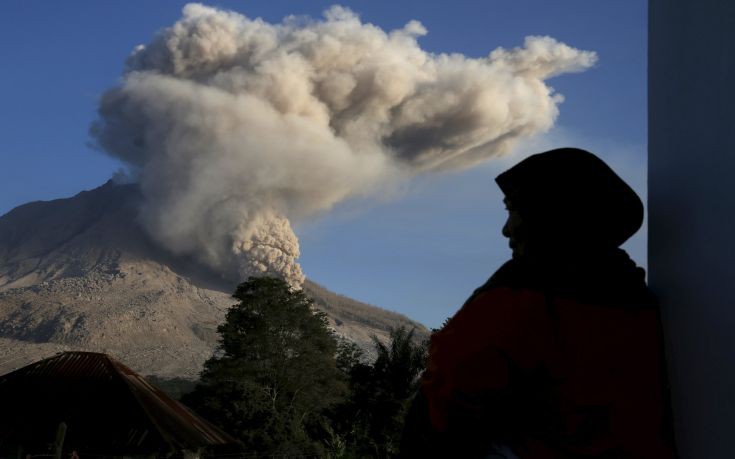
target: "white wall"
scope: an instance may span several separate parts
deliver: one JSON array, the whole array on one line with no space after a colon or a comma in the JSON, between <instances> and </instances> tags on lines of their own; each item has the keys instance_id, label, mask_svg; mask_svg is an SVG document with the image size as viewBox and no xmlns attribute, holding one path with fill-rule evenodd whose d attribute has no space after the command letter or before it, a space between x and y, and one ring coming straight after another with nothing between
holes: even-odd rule
<instances>
[{"instance_id":1,"label":"white wall","mask_svg":"<svg viewBox=\"0 0 735 459\"><path fill-rule=\"evenodd\" d=\"M683 458L735 459L735 0L649 0L649 279L662 304L667 341L678 445Z\"/></svg>"}]
</instances>

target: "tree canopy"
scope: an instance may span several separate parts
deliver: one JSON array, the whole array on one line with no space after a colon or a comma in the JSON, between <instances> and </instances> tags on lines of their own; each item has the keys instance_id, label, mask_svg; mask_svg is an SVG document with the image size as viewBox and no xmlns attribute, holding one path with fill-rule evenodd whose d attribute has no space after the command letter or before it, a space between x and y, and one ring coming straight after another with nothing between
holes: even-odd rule
<instances>
[{"instance_id":1,"label":"tree canopy","mask_svg":"<svg viewBox=\"0 0 735 459\"><path fill-rule=\"evenodd\" d=\"M248 450L277 455L324 455L323 443L318 440L329 428L323 412L343 397L346 387L336 364L337 340L328 327L325 315L313 309L311 300L279 279L263 277L250 279L239 285L233 297L240 301L228 311L225 322L218 328L220 343L217 354L206 362L199 386L182 400L201 414L242 440Z\"/></svg>"},{"instance_id":2,"label":"tree canopy","mask_svg":"<svg viewBox=\"0 0 735 459\"><path fill-rule=\"evenodd\" d=\"M340 354L349 364L342 363L341 367L346 369L349 383L349 394L345 401L339 405L333 418L336 431L341 434L346 445L347 457L393 457L398 454L405 419L410 402L419 385L419 377L425 366L426 350L426 343L416 343L413 330L400 327L390 331L390 342L386 344L373 337L377 358L371 365L354 356L354 348L348 345Z\"/></svg>"},{"instance_id":3,"label":"tree canopy","mask_svg":"<svg viewBox=\"0 0 735 459\"><path fill-rule=\"evenodd\" d=\"M239 301L227 313L225 322L218 328L220 343L215 355L206 362L200 381L193 391L181 400L206 418L241 440L248 454L271 457L392 457L397 454L408 403L417 389L419 375L424 367L426 344L417 343L412 332L400 327L391 331L389 343L373 338L377 357L374 362L367 362L361 350L353 343L338 339L328 326L325 314L314 309L313 301L278 278L252 278L239 285L233 297Z\"/></svg>"}]
</instances>

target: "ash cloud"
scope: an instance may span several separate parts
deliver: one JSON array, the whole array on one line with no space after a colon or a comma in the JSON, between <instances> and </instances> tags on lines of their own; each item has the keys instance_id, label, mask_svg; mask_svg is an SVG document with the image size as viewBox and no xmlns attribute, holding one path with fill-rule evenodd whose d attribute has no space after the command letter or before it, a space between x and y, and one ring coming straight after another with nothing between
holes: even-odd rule
<instances>
[{"instance_id":1,"label":"ash cloud","mask_svg":"<svg viewBox=\"0 0 735 459\"><path fill-rule=\"evenodd\" d=\"M421 49L416 40L427 32L421 24L413 20L401 29L386 32L341 7L331 7L321 20L290 17L277 24L198 4L188 4L178 22L160 32L149 44L136 47L129 58L120 85L104 93L91 133L101 149L126 163L139 182L145 200L139 214L144 227L158 242L175 253L192 255L232 280L267 273L280 275L297 288L305 279L297 261L300 247L289 222L321 214L343 200L376 192L384 185L419 174L462 169L510 151L518 140L549 130L555 121L562 98L544 80L563 73L583 71L596 63L596 53L574 49L549 37L527 37L522 48L494 50L485 58L471 58L458 54L433 54Z\"/></svg>"}]
</instances>

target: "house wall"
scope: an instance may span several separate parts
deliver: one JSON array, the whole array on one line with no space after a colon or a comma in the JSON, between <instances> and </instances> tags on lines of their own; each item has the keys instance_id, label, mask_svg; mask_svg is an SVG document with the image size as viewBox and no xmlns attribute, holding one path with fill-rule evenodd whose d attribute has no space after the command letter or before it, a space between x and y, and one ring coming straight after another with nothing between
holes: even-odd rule
<instances>
[{"instance_id":1,"label":"house wall","mask_svg":"<svg viewBox=\"0 0 735 459\"><path fill-rule=\"evenodd\" d=\"M735 458L735 0L649 0L649 278L651 287L661 299L666 336L677 440L682 458Z\"/></svg>"}]
</instances>

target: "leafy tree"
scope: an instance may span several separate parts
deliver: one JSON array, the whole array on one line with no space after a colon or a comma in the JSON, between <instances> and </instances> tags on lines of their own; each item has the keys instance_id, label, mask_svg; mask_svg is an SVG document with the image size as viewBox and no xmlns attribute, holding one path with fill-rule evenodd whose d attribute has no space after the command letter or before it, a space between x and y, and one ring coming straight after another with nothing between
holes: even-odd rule
<instances>
[{"instance_id":1,"label":"leafy tree","mask_svg":"<svg viewBox=\"0 0 735 459\"><path fill-rule=\"evenodd\" d=\"M356 347L348 345L341 350L339 359L342 368L347 371L350 388L349 399L335 410L334 419L336 428L346 443L346 456L361 457L394 457L398 452L405 417L411 398L418 388L419 377L425 366L426 350L426 343L415 343L414 330L408 331L403 327L391 331L389 345L384 344L374 337L374 343L377 354L377 358L373 364L363 363L356 354Z\"/></svg>"},{"instance_id":2,"label":"leafy tree","mask_svg":"<svg viewBox=\"0 0 735 459\"><path fill-rule=\"evenodd\" d=\"M325 416L326 410L342 399L346 388L335 358L338 342L328 327L325 315L313 309L312 301L303 292L294 290L278 278L251 278L239 285L233 297L240 301L227 312L226 320L218 329L220 340L218 352L206 362L200 382L193 392L182 400L202 415L242 441L249 451L267 455L292 456L326 456L332 431Z\"/></svg>"}]
</instances>

